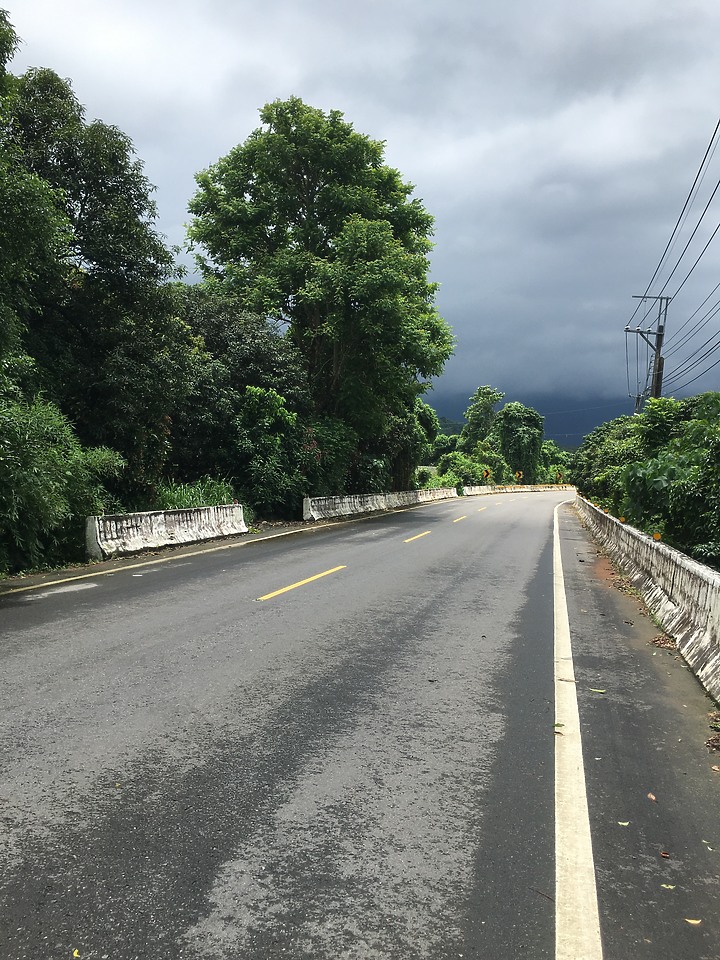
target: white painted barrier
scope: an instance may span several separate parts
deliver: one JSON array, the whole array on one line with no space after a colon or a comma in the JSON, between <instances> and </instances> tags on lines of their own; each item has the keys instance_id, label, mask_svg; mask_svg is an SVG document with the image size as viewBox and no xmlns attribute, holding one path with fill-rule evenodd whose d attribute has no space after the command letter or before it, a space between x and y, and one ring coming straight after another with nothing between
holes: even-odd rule
<instances>
[{"instance_id":1,"label":"white painted barrier","mask_svg":"<svg viewBox=\"0 0 720 960\"><path fill-rule=\"evenodd\" d=\"M303 498L303 519L307 521L357 515L457 497L458 493L455 488L435 488L437 489L408 491L380 494L365 494L329 497Z\"/></svg>"},{"instance_id":2,"label":"white painted barrier","mask_svg":"<svg viewBox=\"0 0 720 960\"><path fill-rule=\"evenodd\" d=\"M86 547L89 556L94 559L100 559L131 554L159 547L192 543L246 533L248 529L244 520L243 507L238 504L115 515L92 516L86 519Z\"/></svg>"},{"instance_id":3,"label":"white painted barrier","mask_svg":"<svg viewBox=\"0 0 720 960\"><path fill-rule=\"evenodd\" d=\"M578 495L575 505L590 529L605 548L612 559L625 570L634 586L642 595L648 607L662 624L664 629L676 640L678 648L703 685L716 700L720 698L720 574L671 547L606 514Z\"/></svg>"},{"instance_id":4,"label":"white painted barrier","mask_svg":"<svg viewBox=\"0 0 720 960\"><path fill-rule=\"evenodd\" d=\"M465 496L477 496L506 493L575 490L574 486L565 484L536 484L534 485L491 485L467 486L463 487Z\"/></svg>"}]
</instances>

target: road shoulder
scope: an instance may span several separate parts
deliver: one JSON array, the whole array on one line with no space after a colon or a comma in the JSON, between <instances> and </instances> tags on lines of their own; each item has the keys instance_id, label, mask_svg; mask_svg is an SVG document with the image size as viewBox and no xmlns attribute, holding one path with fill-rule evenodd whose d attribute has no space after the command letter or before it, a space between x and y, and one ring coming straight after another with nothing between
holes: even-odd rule
<instances>
[{"instance_id":1,"label":"road shoulder","mask_svg":"<svg viewBox=\"0 0 720 960\"><path fill-rule=\"evenodd\" d=\"M676 960L716 960L720 931L718 904L720 900L720 776L711 769L720 759L705 747L712 701L676 652L651 644L661 631L581 523L571 505L560 510L560 532L574 658L603 938L606 955L617 960L664 956Z\"/></svg>"}]
</instances>

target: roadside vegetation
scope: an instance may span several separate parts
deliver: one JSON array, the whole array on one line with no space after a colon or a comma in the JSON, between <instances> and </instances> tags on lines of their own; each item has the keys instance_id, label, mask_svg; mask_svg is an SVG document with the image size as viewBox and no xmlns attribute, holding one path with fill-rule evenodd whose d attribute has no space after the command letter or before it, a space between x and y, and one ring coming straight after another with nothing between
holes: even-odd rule
<instances>
[{"instance_id":1,"label":"roadside vegetation","mask_svg":"<svg viewBox=\"0 0 720 960\"><path fill-rule=\"evenodd\" d=\"M477 388L460 433L441 434L437 414L424 400L431 379L439 375L454 346L451 331L435 308L436 287L428 278L433 219L398 172L384 163L384 145L357 132L338 110L325 113L294 98L265 105L258 130L197 177L197 191L190 201L189 241L201 273L201 282L187 283L156 226L153 192L129 138L113 124L88 119L69 82L47 67L14 76L8 68L19 41L6 12L0 9L0 574L84 559L84 516L227 502L236 498L260 517L296 516L303 495L383 492L429 485L556 481L565 476L568 456L544 438L542 416L517 402L498 406L504 395L490 386Z\"/></svg>"},{"instance_id":2,"label":"roadside vegetation","mask_svg":"<svg viewBox=\"0 0 720 960\"><path fill-rule=\"evenodd\" d=\"M432 460L436 471L423 473L420 478L424 486L436 487L484 485L564 483L568 481L570 453L564 451L553 441L544 439L544 419L537 411L516 401L509 402L497 409L504 397L503 393L489 384L477 388L465 413L466 422L459 434L449 435L438 433L433 442Z\"/></svg>"},{"instance_id":3,"label":"roadside vegetation","mask_svg":"<svg viewBox=\"0 0 720 960\"><path fill-rule=\"evenodd\" d=\"M680 400L668 398L650 399L643 414L621 417L599 426L587 436L573 458L573 478L580 492L612 513L648 533L661 535L662 539L698 560L720 569L720 393L710 392Z\"/></svg>"}]
</instances>

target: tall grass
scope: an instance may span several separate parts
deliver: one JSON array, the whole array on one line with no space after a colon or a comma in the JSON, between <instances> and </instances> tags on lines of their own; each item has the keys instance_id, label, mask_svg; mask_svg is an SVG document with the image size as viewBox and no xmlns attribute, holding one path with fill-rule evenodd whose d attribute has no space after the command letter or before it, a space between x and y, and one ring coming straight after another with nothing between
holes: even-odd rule
<instances>
[{"instance_id":1,"label":"tall grass","mask_svg":"<svg viewBox=\"0 0 720 960\"><path fill-rule=\"evenodd\" d=\"M206 477L191 483L176 482L171 480L162 482L156 487L153 508L160 510L182 509L195 507L212 506L232 503L235 496L232 485L227 481Z\"/></svg>"}]
</instances>

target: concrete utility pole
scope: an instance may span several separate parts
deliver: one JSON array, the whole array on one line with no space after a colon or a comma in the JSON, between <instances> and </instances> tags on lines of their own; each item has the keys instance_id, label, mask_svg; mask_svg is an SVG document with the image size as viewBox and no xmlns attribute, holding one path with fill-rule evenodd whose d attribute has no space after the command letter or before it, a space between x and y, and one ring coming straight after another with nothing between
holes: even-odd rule
<instances>
[{"instance_id":1,"label":"concrete utility pole","mask_svg":"<svg viewBox=\"0 0 720 960\"><path fill-rule=\"evenodd\" d=\"M668 306L673 297L666 296L657 296L633 295L635 299L658 301L658 318L657 329L625 328L625 333L633 333L640 336L648 345L652 349L654 354L651 383L649 396L656 399L662 395L662 383L664 364L664 359L661 354L664 337ZM647 389L643 393L635 396L635 413L639 412L643 402L647 397ZM650 337L654 338L651 343Z\"/></svg>"}]
</instances>

